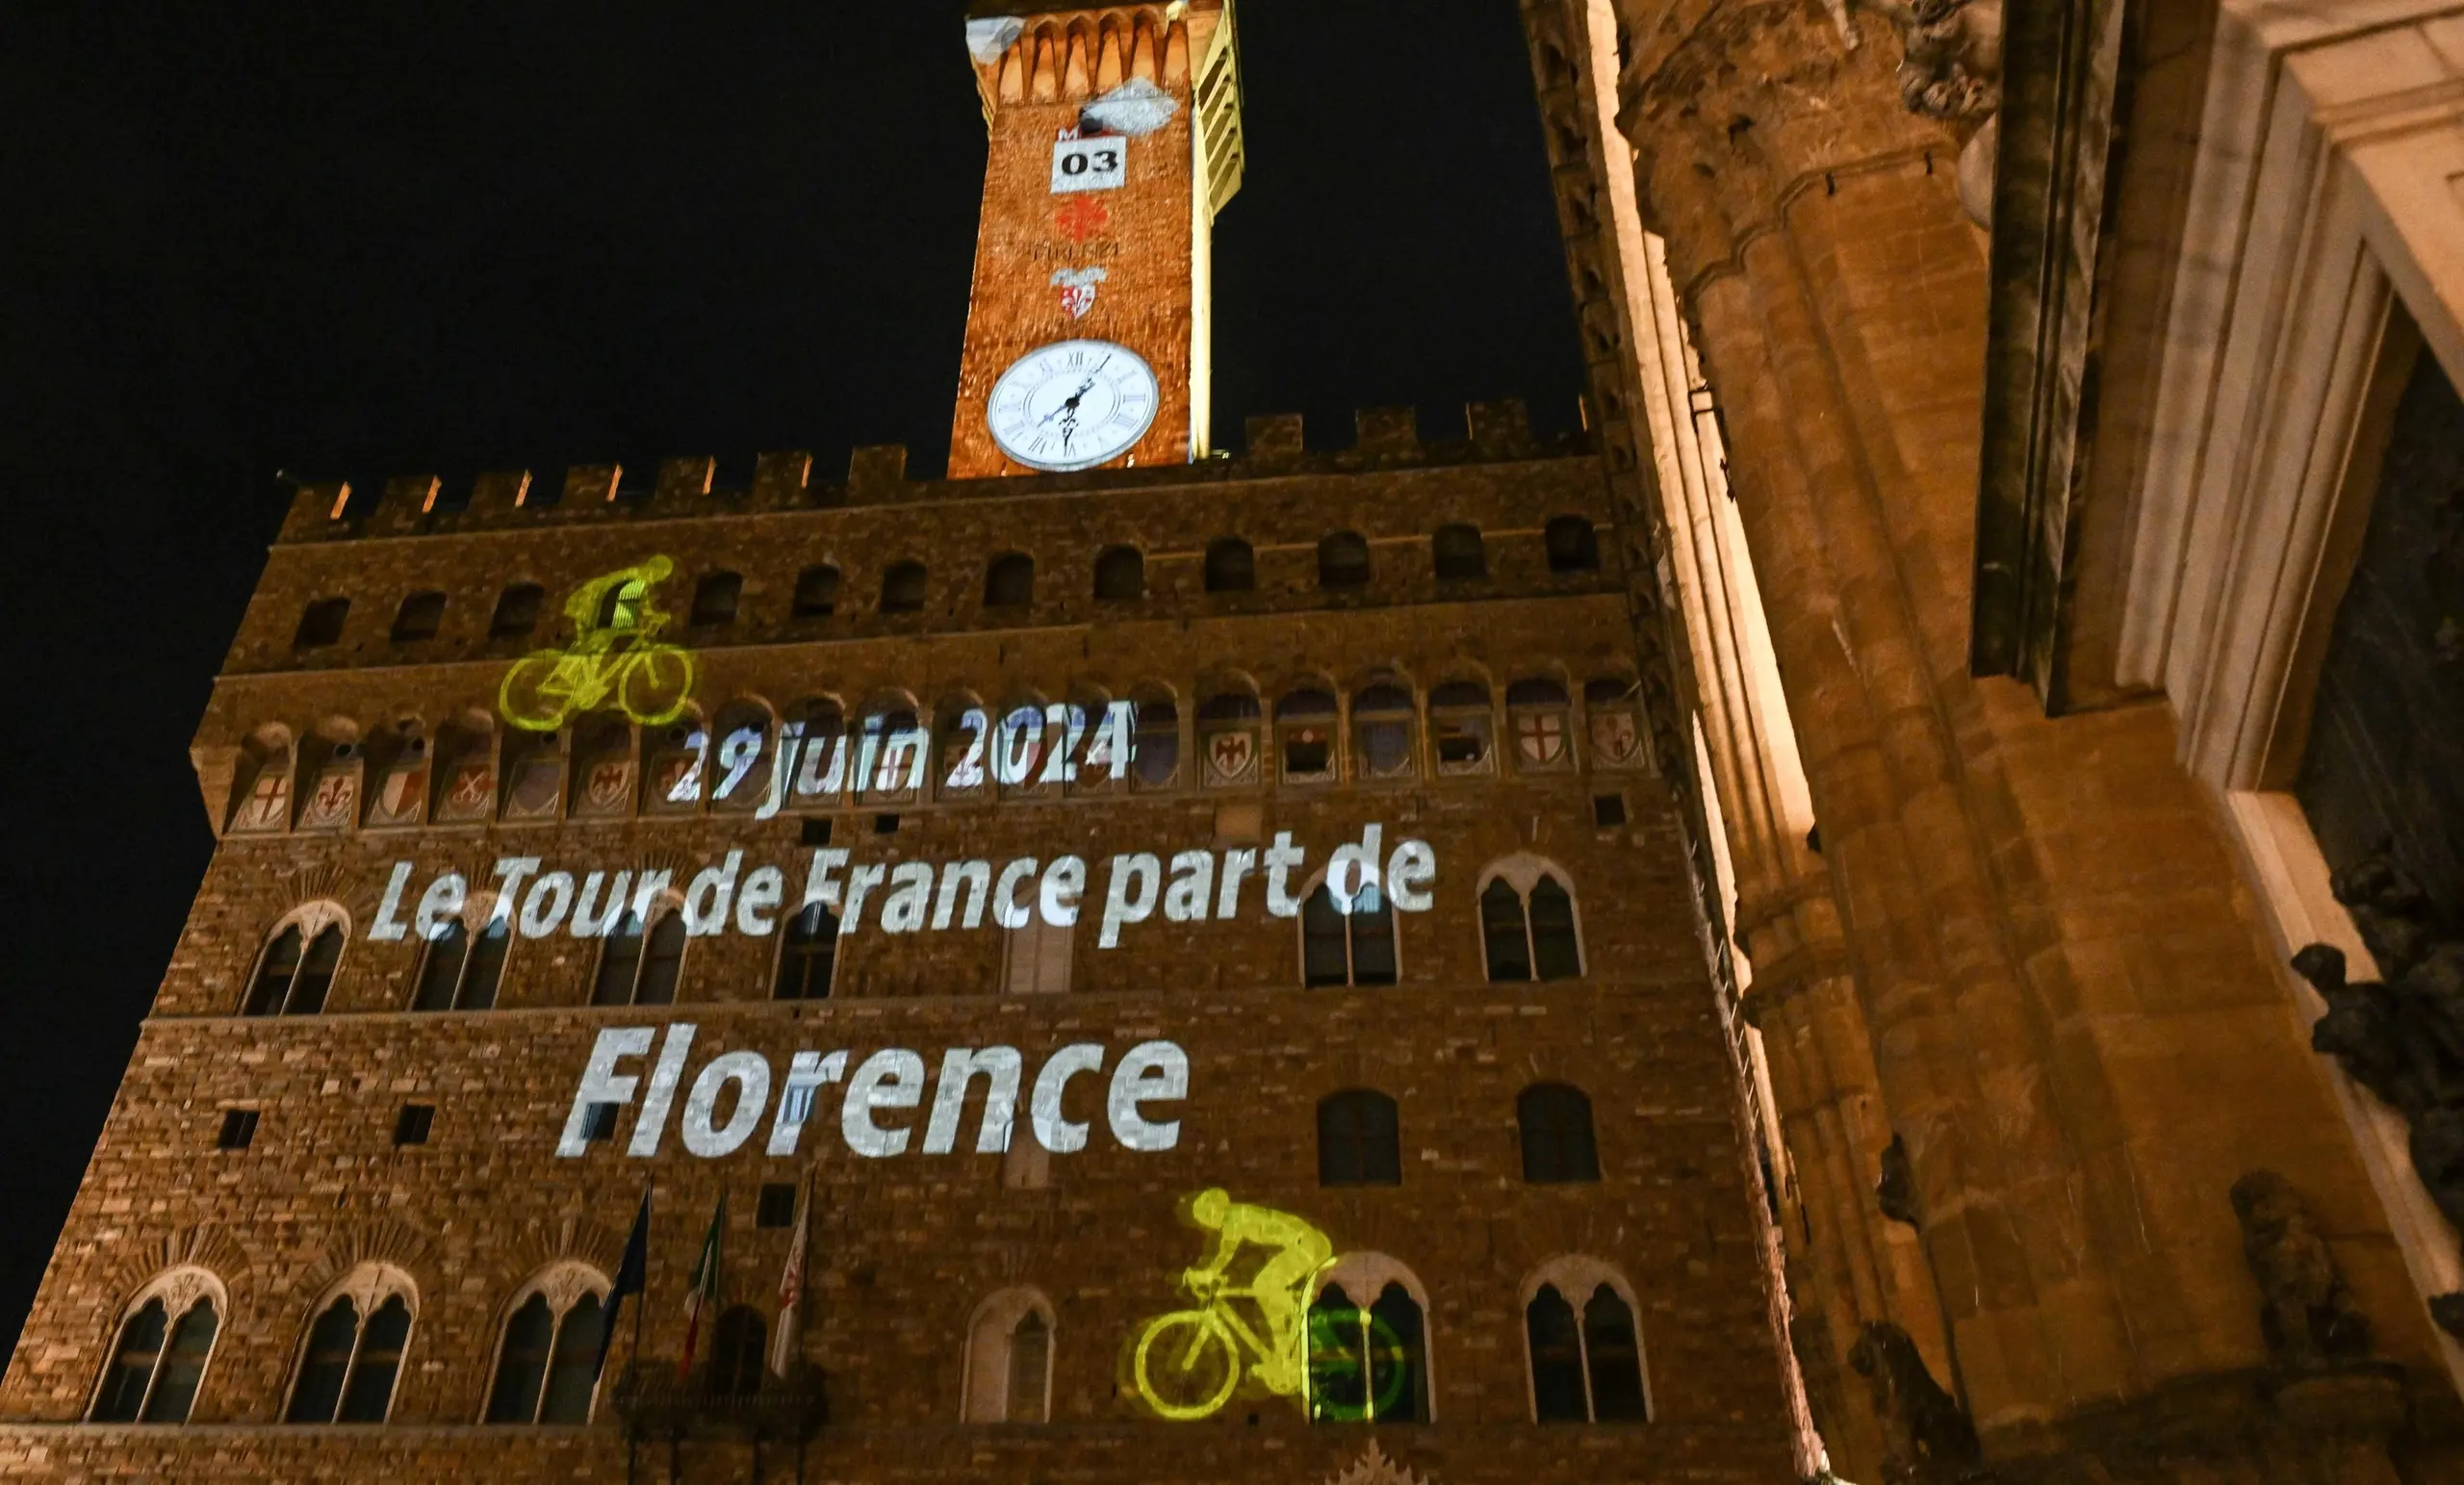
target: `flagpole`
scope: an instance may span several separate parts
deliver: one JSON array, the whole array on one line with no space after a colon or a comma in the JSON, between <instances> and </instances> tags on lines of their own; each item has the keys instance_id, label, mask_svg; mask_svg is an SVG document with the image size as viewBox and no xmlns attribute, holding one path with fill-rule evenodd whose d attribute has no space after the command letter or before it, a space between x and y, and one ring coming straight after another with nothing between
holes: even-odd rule
<instances>
[{"instance_id":1,"label":"flagpole","mask_svg":"<svg viewBox=\"0 0 2464 1485\"><path fill-rule=\"evenodd\" d=\"M636 1302L628 1370L633 1370L638 1377L641 1362L641 1340L644 1316L648 1306L648 1264L644 1265L643 1293ZM643 1203L646 1213L651 1206L654 1184L654 1178L646 1176Z\"/></svg>"}]
</instances>

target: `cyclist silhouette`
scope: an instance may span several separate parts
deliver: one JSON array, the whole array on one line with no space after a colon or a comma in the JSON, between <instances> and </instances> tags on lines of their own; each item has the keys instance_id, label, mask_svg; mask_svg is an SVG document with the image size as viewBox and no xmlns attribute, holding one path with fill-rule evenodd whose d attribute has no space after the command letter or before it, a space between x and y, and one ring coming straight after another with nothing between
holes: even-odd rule
<instances>
[{"instance_id":1,"label":"cyclist silhouette","mask_svg":"<svg viewBox=\"0 0 2464 1485\"><path fill-rule=\"evenodd\" d=\"M1297 1392L1303 1383L1303 1338L1313 1281L1334 1256L1327 1236L1296 1216L1270 1208L1235 1202L1219 1187L1199 1193L1192 1202L1191 1216L1200 1226L1217 1233L1214 1248L1204 1265L1185 1271L1183 1285L1201 1301L1213 1295L1245 1244L1273 1249L1245 1288L1266 1320L1270 1340L1252 1371L1269 1391L1279 1395Z\"/></svg>"},{"instance_id":2,"label":"cyclist silhouette","mask_svg":"<svg viewBox=\"0 0 2464 1485\"><path fill-rule=\"evenodd\" d=\"M663 554L593 579L578 587L563 606L577 637L568 649L534 652L510 667L500 689L500 711L513 725L531 730L552 730L574 715L596 708L610 698L637 724L660 725L681 716L693 678L693 662L685 650L654 641L671 617L651 601L651 590L673 572L674 562Z\"/></svg>"}]
</instances>

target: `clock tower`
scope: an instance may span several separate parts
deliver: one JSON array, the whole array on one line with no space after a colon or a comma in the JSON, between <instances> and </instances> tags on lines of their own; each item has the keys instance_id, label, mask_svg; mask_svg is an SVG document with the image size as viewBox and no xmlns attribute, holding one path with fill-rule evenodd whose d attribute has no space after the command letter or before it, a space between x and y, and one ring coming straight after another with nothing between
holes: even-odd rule
<instances>
[{"instance_id":1,"label":"clock tower","mask_svg":"<svg viewBox=\"0 0 2464 1485\"><path fill-rule=\"evenodd\" d=\"M1186 462L1208 451L1210 239L1213 217L1239 188L1243 160L1232 0L1075 8L1017 0L979 0L965 31L990 141L948 472L957 478Z\"/></svg>"}]
</instances>

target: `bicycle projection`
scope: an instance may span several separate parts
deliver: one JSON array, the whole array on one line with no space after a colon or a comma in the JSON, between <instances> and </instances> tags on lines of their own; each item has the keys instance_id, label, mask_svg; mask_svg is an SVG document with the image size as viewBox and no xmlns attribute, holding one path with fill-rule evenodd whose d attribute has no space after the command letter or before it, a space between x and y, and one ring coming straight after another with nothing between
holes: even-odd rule
<instances>
[{"instance_id":1,"label":"bicycle projection","mask_svg":"<svg viewBox=\"0 0 2464 1485\"><path fill-rule=\"evenodd\" d=\"M1140 1331L1131 1355L1131 1382L1159 1418L1190 1421L1211 1416L1232 1398L1245 1377L1270 1395L1300 1396L1305 1413L1320 1421L1355 1421L1392 1414L1408 1382L1406 1348L1386 1322L1348 1306L1311 1306L1321 1279L1335 1260L1326 1235L1292 1213L1234 1202L1222 1189L1209 1189L1190 1200L1189 1217L1215 1236L1207 1262L1183 1273L1182 1284L1198 1305L1156 1317ZM1245 1282L1231 1282L1229 1270L1245 1246L1269 1252Z\"/></svg>"},{"instance_id":2,"label":"bicycle projection","mask_svg":"<svg viewBox=\"0 0 2464 1485\"><path fill-rule=\"evenodd\" d=\"M694 664L688 650L655 641L672 617L651 602L651 591L674 572L674 561L662 554L592 579L576 589L563 607L577 637L567 649L535 651L508 669L500 690L500 713L513 726L534 731L552 731L576 715L592 711L613 695L618 707L637 725L655 726L674 721L682 713L694 680Z\"/></svg>"}]
</instances>

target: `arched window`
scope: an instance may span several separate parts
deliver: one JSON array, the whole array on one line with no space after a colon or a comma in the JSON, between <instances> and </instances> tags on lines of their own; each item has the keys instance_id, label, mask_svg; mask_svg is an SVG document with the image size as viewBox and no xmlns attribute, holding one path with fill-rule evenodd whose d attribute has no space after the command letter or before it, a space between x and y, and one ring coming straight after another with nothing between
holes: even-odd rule
<instances>
[{"instance_id":1,"label":"arched window","mask_svg":"<svg viewBox=\"0 0 2464 1485\"><path fill-rule=\"evenodd\" d=\"M1341 1264L1320 1291L1308 1313L1308 1414L1313 1422L1424 1422L1429 1421L1425 1329L1422 1305L1400 1282L1385 1282L1371 1306L1360 1308L1349 1291L1370 1286L1343 1275Z\"/></svg>"},{"instance_id":2,"label":"arched window","mask_svg":"<svg viewBox=\"0 0 2464 1485\"><path fill-rule=\"evenodd\" d=\"M767 1327L765 1319L750 1306L736 1305L723 1311L713 1331L708 1370L708 1391L723 1396L749 1396L760 1391L766 1365Z\"/></svg>"},{"instance_id":3,"label":"arched window","mask_svg":"<svg viewBox=\"0 0 2464 1485\"><path fill-rule=\"evenodd\" d=\"M336 911L303 913L277 930L261 955L242 1013L251 1016L316 1014L324 1005L345 941L346 927Z\"/></svg>"},{"instance_id":4,"label":"arched window","mask_svg":"<svg viewBox=\"0 0 2464 1485\"><path fill-rule=\"evenodd\" d=\"M1355 532L1342 531L1323 538L1318 547L1318 580L1322 589L1353 589L1367 587L1371 578L1371 556L1367 542Z\"/></svg>"},{"instance_id":5,"label":"arched window","mask_svg":"<svg viewBox=\"0 0 2464 1485\"><path fill-rule=\"evenodd\" d=\"M828 616L834 612L840 582L840 570L832 564L817 564L804 569L797 578L792 601L792 618L809 618Z\"/></svg>"},{"instance_id":6,"label":"arched window","mask_svg":"<svg viewBox=\"0 0 2464 1485\"><path fill-rule=\"evenodd\" d=\"M1546 1266L1526 1304L1526 1325L1534 1420L1540 1422L1644 1422L1650 1418L1641 1342L1630 1300L1597 1263L1568 1258Z\"/></svg>"},{"instance_id":7,"label":"arched window","mask_svg":"<svg viewBox=\"0 0 2464 1485\"><path fill-rule=\"evenodd\" d=\"M412 594L403 601L398 610L391 632L391 641L398 644L432 639L439 631L448 598L443 592L430 590Z\"/></svg>"},{"instance_id":8,"label":"arched window","mask_svg":"<svg viewBox=\"0 0 2464 1485\"><path fill-rule=\"evenodd\" d=\"M1579 978L1584 972L1573 896L1555 873L1530 857L1511 858L1487 871L1478 898L1488 977L1493 984Z\"/></svg>"},{"instance_id":9,"label":"arched window","mask_svg":"<svg viewBox=\"0 0 2464 1485\"><path fill-rule=\"evenodd\" d=\"M807 904L786 925L780 952L774 997L780 1000L820 1000L829 997L834 972L836 940L839 935L839 920L821 903Z\"/></svg>"},{"instance_id":10,"label":"arched window","mask_svg":"<svg viewBox=\"0 0 2464 1485\"><path fill-rule=\"evenodd\" d=\"M712 720L708 734L715 740L709 778L712 809L754 811L769 798L771 775L777 758L775 720L765 703L742 698L721 707Z\"/></svg>"},{"instance_id":11,"label":"arched window","mask_svg":"<svg viewBox=\"0 0 2464 1485\"><path fill-rule=\"evenodd\" d=\"M1392 911L1380 886L1354 880L1348 883L1351 888L1349 906L1339 901L1329 885L1322 882L1304 897L1301 921L1304 986L1312 987L1337 986L1390 986L1397 983L1397 958Z\"/></svg>"},{"instance_id":12,"label":"arched window","mask_svg":"<svg viewBox=\"0 0 2464 1485\"><path fill-rule=\"evenodd\" d=\"M360 1271L329 1296L311 1323L284 1420L293 1423L366 1423L386 1421L410 1337L413 1316L407 1279L396 1270L378 1265Z\"/></svg>"},{"instance_id":13,"label":"arched window","mask_svg":"<svg viewBox=\"0 0 2464 1485\"><path fill-rule=\"evenodd\" d=\"M1009 552L996 557L988 568L983 604L988 608L1017 609L1032 606L1036 566L1031 556L1017 552Z\"/></svg>"},{"instance_id":14,"label":"arched window","mask_svg":"<svg viewBox=\"0 0 2464 1485\"><path fill-rule=\"evenodd\" d=\"M645 615L650 583L638 571L614 580L603 579L584 587L583 592L603 583L595 614L595 628L621 633L630 633L639 629ZM660 566L657 570L662 578L668 568ZM568 612L573 611L573 601L568 600ZM665 563L667 559L659 558L656 563Z\"/></svg>"},{"instance_id":15,"label":"arched window","mask_svg":"<svg viewBox=\"0 0 2464 1485\"><path fill-rule=\"evenodd\" d=\"M1510 682L1505 694L1518 771L1528 773L1560 771L1573 765L1571 699L1562 683L1549 678L1527 678Z\"/></svg>"},{"instance_id":16,"label":"arched window","mask_svg":"<svg viewBox=\"0 0 2464 1485\"><path fill-rule=\"evenodd\" d=\"M1486 775L1495 771L1492 742L1494 721L1489 687L1479 680L1464 678L1444 682L1430 691L1429 705L1437 773L1442 776Z\"/></svg>"},{"instance_id":17,"label":"arched window","mask_svg":"<svg viewBox=\"0 0 2464 1485\"><path fill-rule=\"evenodd\" d=\"M526 638L535 631L545 590L538 583L523 582L502 589L492 616L488 635L493 640Z\"/></svg>"},{"instance_id":18,"label":"arched window","mask_svg":"<svg viewBox=\"0 0 2464 1485\"><path fill-rule=\"evenodd\" d=\"M1483 538L1477 527L1467 524L1451 524L1439 527L1431 539L1435 575L1440 581L1483 579L1487 575Z\"/></svg>"},{"instance_id":19,"label":"arched window","mask_svg":"<svg viewBox=\"0 0 2464 1485\"><path fill-rule=\"evenodd\" d=\"M1254 553L1249 544L1240 538L1227 536L1214 540L1206 550L1203 571L1205 592L1210 593L1248 592L1255 590Z\"/></svg>"},{"instance_id":20,"label":"arched window","mask_svg":"<svg viewBox=\"0 0 2464 1485\"><path fill-rule=\"evenodd\" d=\"M510 915L490 915L475 938L460 919L442 923L424 950L413 1009L419 1011L479 1011L491 1009L495 1003L511 936Z\"/></svg>"},{"instance_id":21,"label":"arched window","mask_svg":"<svg viewBox=\"0 0 2464 1485\"><path fill-rule=\"evenodd\" d=\"M1408 779L1416 773L1416 749L1414 743L1415 707L1410 690L1390 678L1367 684L1354 694L1352 704L1355 768L1363 778L1373 780Z\"/></svg>"},{"instance_id":22,"label":"arched window","mask_svg":"<svg viewBox=\"0 0 2464 1485\"><path fill-rule=\"evenodd\" d=\"M1094 566L1093 596L1097 602L1133 602L1144 595L1144 567L1142 553L1136 547L1111 546L1099 552Z\"/></svg>"},{"instance_id":23,"label":"arched window","mask_svg":"<svg viewBox=\"0 0 2464 1485\"><path fill-rule=\"evenodd\" d=\"M695 626L731 626L736 620L743 580L739 574L730 571L720 571L704 576L697 585L688 622Z\"/></svg>"},{"instance_id":24,"label":"arched window","mask_svg":"<svg viewBox=\"0 0 2464 1485\"><path fill-rule=\"evenodd\" d=\"M1373 1089L1351 1089L1333 1094L1321 1101L1318 1110L1319 1164L1321 1186L1399 1185L1400 1180L1398 1107L1394 1099Z\"/></svg>"},{"instance_id":25,"label":"arched window","mask_svg":"<svg viewBox=\"0 0 2464 1485\"><path fill-rule=\"evenodd\" d=\"M327 647L339 642L351 602L347 597L329 597L314 601L306 606L295 633L294 648L302 650Z\"/></svg>"},{"instance_id":26,"label":"arched window","mask_svg":"<svg viewBox=\"0 0 2464 1485\"><path fill-rule=\"evenodd\" d=\"M591 1004L598 1006L647 1006L674 1004L686 936L681 912L657 909L646 932L642 919L629 909L616 928L604 940Z\"/></svg>"},{"instance_id":27,"label":"arched window","mask_svg":"<svg viewBox=\"0 0 2464 1485\"><path fill-rule=\"evenodd\" d=\"M1180 727L1177 705L1169 695L1151 693L1135 700L1133 770L1137 786L1142 789L1165 789L1179 782Z\"/></svg>"},{"instance_id":28,"label":"arched window","mask_svg":"<svg viewBox=\"0 0 2464 1485\"><path fill-rule=\"evenodd\" d=\"M1205 783L1211 787L1239 787L1257 783L1260 774L1258 736L1262 709L1254 692L1227 686L1207 697L1196 709L1197 740Z\"/></svg>"},{"instance_id":29,"label":"arched window","mask_svg":"<svg viewBox=\"0 0 2464 1485\"><path fill-rule=\"evenodd\" d=\"M926 569L921 562L902 561L890 565L884 573L879 611L886 614L921 612L926 595Z\"/></svg>"},{"instance_id":30,"label":"arched window","mask_svg":"<svg viewBox=\"0 0 2464 1485\"><path fill-rule=\"evenodd\" d=\"M107 1423L181 1423L188 1421L218 1331L220 1300L219 1285L199 1270L177 1270L151 1283L123 1319L89 1416L91 1421Z\"/></svg>"},{"instance_id":31,"label":"arched window","mask_svg":"<svg viewBox=\"0 0 2464 1485\"><path fill-rule=\"evenodd\" d=\"M1331 691L1313 686L1296 689L1284 695L1276 705L1276 725L1281 781L1287 783L1332 782L1339 774L1335 744L1338 730L1336 698Z\"/></svg>"},{"instance_id":32,"label":"arched window","mask_svg":"<svg viewBox=\"0 0 2464 1485\"><path fill-rule=\"evenodd\" d=\"M1576 515L1561 515L1549 520L1544 529L1544 541L1550 572L1557 574L1597 571L1600 564L1598 542L1595 527L1589 520Z\"/></svg>"},{"instance_id":33,"label":"arched window","mask_svg":"<svg viewBox=\"0 0 2464 1485\"><path fill-rule=\"evenodd\" d=\"M1528 1086L1518 1095L1517 1112L1525 1181L1535 1184L1594 1182L1600 1178L1590 1099L1578 1089L1564 1084L1548 1083Z\"/></svg>"},{"instance_id":34,"label":"arched window","mask_svg":"<svg viewBox=\"0 0 2464 1485\"><path fill-rule=\"evenodd\" d=\"M981 1304L969 1325L962 1419L970 1423L1040 1423L1048 1421L1054 1326L1050 1304L1036 1291L1020 1289L999 1292Z\"/></svg>"},{"instance_id":35,"label":"arched window","mask_svg":"<svg viewBox=\"0 0 2464 1485\"><path fill-rule=\"evenodd\" d=\"M601 1275L577 1264L561 1265L526 1287L506 1319L484 1421L489 1423L583 1423L589 1421L604 1323L606 1284Z\"/></svg>"}]
</instances>

